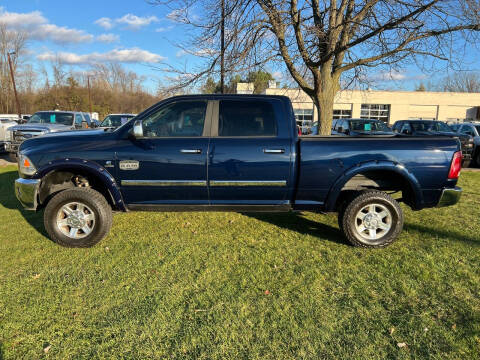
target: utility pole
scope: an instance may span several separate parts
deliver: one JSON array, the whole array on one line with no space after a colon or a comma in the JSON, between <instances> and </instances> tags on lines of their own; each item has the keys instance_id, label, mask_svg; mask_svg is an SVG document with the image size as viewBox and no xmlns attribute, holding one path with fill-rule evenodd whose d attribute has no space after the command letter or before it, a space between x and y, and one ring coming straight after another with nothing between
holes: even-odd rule
<instances>
[{"instance_id":1,"label":"utility pole","mask_svg":"<svg viewBox=\"0 0 480 360\"><path fill-rule=\"evenodd\" d=\"M14 92L16 102L17 110L18 115L19 119L22 119L21 114L21 110L20 103L18 97L15 80L13 68L11 59L11 55L15 55L16 53L14 52L10 52L12 53L7 53L10 71Z\"/></svg>"},{"instance_id":2,"label":"utility pole","mask_svg":"<svg viewBox=\"0 0 480 360\"><path fill-rule=\"evenodd\" d=\"M224 94L225 92L225 0L221 0L221 25L220 23L221 29L221 68L220 81L221 93Z\"/></svg>"},{"instance_id":3,"label":"utility pole","mask_svg":"<svg viewBox=\"0 0 480 360\"><path fill-rule=\"evenodd\" d=\"M93 110L92 109L91 93L90 80L90 75L87 75L87 81L88 91L89 107L90 113L92 117Z\"/></svg>"}]
</instances>

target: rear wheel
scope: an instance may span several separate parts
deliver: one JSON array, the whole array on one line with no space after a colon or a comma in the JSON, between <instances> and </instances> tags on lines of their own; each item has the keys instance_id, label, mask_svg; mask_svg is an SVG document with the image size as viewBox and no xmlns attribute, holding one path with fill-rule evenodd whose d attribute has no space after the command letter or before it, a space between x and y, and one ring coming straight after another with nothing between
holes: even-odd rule
<instances>
[{"instance_id":1,"label":"rear wheel","mask_svg":"<svg viewBox=\"0 0 480 360\"><path fill-rule=\"evenodd\" d=\"M380 191L369 191L360 193L351 200L344 208L339 215L339 224L343 232L347 238L353 245L361 247L376 248L386 247L394 241L399 235L403 228L403 213L397 201L387 194Z\"/></svg>"},{"instance_id":2,"label":"rear wheel","mask_svg":"<svg viewBox=\"0 0 480 360\"><path fill-rule=\"evenodd\" d=\"M53 197L49 202L46 207L44 215L44 222L45 228L51 239L62 246L69 247L90 247L94 245L104 238L108 233L112 224L112 212L110 207L103 195L92 189L87 189L71 189L62 191Z\"/></svg>"}]
</instances>

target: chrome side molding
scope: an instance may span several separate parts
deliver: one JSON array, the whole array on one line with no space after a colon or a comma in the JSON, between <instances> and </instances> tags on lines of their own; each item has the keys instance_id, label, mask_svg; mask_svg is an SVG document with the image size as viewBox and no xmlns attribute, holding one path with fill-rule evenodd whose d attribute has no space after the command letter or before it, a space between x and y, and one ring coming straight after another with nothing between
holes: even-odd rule
<instances>
[{"instance_id":1,"label":"chrome side molding","mask_svg":"<svg viewBox=\"0 0 480 360\"><path fill-rule=\"evenodd\" d=\"M180 186L207 186L207 181L189 180L122 180L121 183L122 186L151 186L166 187L171 186L169 187Z\"/></svg>"},{"instance_id":2,"label":"chrome side molding","mask_svg":"<svg viewBox=\"0 0 480 360\"><path fill-rule=\"evenodd\" d=\"M222 186L226 186L247 187L251 186L264 187L269 187L276 186L283 187L287 185L287 184L286 180L254 181L238 181L224 180L226 181L220 180L210 180L210 186L217 186L215 187Z\"/></svg>"},{"instance_id":3,"label":"chrome side molding","mask_svg":"<svg viewBox=\"0 0 480 360\"><path fill-rule=\"evenodd\" d=\"M121 183L122 186L154 186L163 187L188 186L207 186L207 181L193 180L122 180ZM209 186L222 187L283 187L287 186L287 180L253 181L242 181L220 180L212 180L209 182Z\"/></svg>"}]
</instances>

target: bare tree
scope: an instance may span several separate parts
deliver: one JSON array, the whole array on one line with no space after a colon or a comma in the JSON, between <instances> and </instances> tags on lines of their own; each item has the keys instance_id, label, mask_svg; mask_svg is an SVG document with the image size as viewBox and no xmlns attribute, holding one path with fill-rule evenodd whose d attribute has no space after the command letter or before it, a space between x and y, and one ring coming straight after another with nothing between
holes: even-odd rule
<instances>
[{"instance_id":1,"label":"bare tree","mask_svg":"<svg viewBox=\"0 0 480 360\"><path fill-rule=\"evenodd\" d=\"M478 11L479 0L276 0L227 0L226 40L227 62L239 72L247 67L279 61L287 68L289 74L302 90L311 97L316 107L320 124L320 134L330 134L333 111L334 96L340 89L341 79L348 77L353 79L363 70L377 66L392 67L428 58L450 62L454 53L467 42L474 43L476 32L480 30ZM199 79L216 73L218 62L218 25L220 20L215 0L185 0L175 1L157 0L157 2L173 6L177 4L172 13L178 14L176 21L197 28L198 32L185 47L187 53L196 55L199 50L207 45L215 51L200 53L206 60L203 67L187 71L175 70L182 76L177 79L178 86L189 85ZM192 9L197 9L196 15L192 17ZM198 17L199 8L204 12Z\"/></svg>"},{"instance_id":2,"label":"bare tree","mask_svg":"<svg viewBox=\"0 0 480 360\"><path fill-rule=\"evenodd\" d=\"M8 113L15 109L13 103L12 86L10 76L8 60L8 53L14 52L16 56L12 56L13 71L17 76L18 69L22 64L24 52L26 48L27 36L25 32L21 32L8 29L6 25L0 22L0 112L4 112Z\"/></svg>"},{"instance_id":3,"label":"bare tree","mask_svg":"<svg viewBox=\"0 0 480 360\"><path fill-rule=\"evenodd\" d=\"M441 81L437 87L439 90L449 92L457 92L480 93L480 74L473 72L458 72L453 75L447 77Z\"/></svg>"}]
</instances>

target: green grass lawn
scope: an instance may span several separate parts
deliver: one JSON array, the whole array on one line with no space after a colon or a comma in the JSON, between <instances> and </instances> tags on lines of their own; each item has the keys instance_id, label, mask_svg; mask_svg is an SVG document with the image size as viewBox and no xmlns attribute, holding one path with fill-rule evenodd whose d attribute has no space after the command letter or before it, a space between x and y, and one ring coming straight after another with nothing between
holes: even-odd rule
<instances>
[{"instance_id":1,"label":"green grass lawn","mask_svg":"<svg viewBox=\"0 0 480 360\"><path fill-rule=\"evenodd\" d=\"M16 168L0 168L0 359L178 358L185 359L298 359L306 358L389 359L405 358L462 359L480 358L480 173L463 173L460 184L466 190L461 202L455 207L414 212L406 210L405 231L391 247L376 251L353 248L340 236L335 215L311 214L159 213L116 214L111 234L93 249L65 249L51 242L45 235L42 224L42 215L21 211L12 191Z\"/></svg>"}]
</instances>

